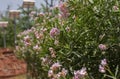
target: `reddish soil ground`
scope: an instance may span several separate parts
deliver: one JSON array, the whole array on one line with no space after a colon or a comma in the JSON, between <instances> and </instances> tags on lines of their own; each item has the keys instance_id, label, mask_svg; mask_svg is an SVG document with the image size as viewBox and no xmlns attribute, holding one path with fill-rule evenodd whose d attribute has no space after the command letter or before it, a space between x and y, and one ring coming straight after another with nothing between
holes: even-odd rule
<instances>
[{"instance_id":1,"label":"reddish soil ground","mask_svg":"<svg viewBox=\"0 0 120 79\"><path fill-rule=\"evenodd\" d=\"M24 61L17 59L17 58L13 52L12 50L5 48L7 49L3 48L5 49L0 49L0 79L7 79L4 77L9 77L18 75L23 74L27 73L26 72L26 65Z\"/></svg>"}]
</instances>

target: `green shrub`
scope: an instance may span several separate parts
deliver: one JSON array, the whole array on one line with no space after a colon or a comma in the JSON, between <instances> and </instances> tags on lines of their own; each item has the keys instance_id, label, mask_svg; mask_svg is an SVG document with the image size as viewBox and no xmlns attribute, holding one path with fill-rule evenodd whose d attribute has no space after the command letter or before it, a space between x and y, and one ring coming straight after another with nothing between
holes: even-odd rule
<instances>
[{"instance_id":1,"label":"green shrub","mask_svg":"<svg viewBox=\"0 0 120 79\"><path fill-rule=\"evenodd\" d=\"M56 77L56 73L58 76L60 71L61 72L62 68L65 68L68 72L66 76L64 77L60 75L61 77L56 79L72 79L73 77L77 72L77 70L81 72L83 71L84 72L86 77L85 79L107 79L110 77L114 77L110 79L119 79L120 77L120 71L119 67L120 63L120 28L119 24L120 18L119 0L68 0L66 4L61 4L59 7L60 12L56 14L49 13L39 17L35 22L39 25L35 27L34 27L19 34L18 37L19 37L17 49L16 51L19 57L24 58L28 65L28 69L36 79L48 79L49 76L46 76L49 74L48 71L51 70L51 66L55 63L59 62L60 64L61 65L57 64L58 66L58 70L49 78ZM102 59L105 59L107 64L105 66L101 65L100 64ZM99 72L99 67L102 66L103 70L106 70L103 73ZM116 72L116 74L115 74L111 72ZM79 79L75 77L73 78L75 79ZM83 70L80 70L82 67Z\"/></svg>"}]
</instances>

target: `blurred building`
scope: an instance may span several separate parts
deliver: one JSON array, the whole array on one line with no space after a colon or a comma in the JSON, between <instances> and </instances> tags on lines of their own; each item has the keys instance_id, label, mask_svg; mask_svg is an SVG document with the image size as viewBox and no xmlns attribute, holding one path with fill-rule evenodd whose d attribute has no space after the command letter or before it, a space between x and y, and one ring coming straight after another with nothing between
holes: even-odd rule
<instances>
[{"instance_id":1,"label":"blurred building","mask_svg":"<svg viewBox=\"0 0 120 79\"><path fill-rule=\"evenodd\" d=\"M10 6L10 9L16 9L22 5L23 1L24 0L1 0L0 3L0 11L1 13L5 13L6 9L7 11L8 6ZM46 4L45 1L47 1L48 2L50 6L52 6L58 3L58 1L61 1L59 0L35 0L36 4L35 2L37 8L40 8L41 6L41 4ZM53 3L52 4L52 2L53 2Z\"/></svg>"}]
</instances>

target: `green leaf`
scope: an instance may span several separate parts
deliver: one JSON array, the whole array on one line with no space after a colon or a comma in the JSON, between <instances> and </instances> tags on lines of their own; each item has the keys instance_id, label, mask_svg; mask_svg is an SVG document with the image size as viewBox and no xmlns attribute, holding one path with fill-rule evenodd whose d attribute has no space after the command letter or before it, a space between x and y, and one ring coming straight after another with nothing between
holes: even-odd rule
<instances>
[{"instance_id":1,"label":"green leaf","mask_svg":"<svg viewBox=\"0 0 120 79\"><path fill-rule=\"evenodd\" d=\"M119 65L117 65L115 73L115 76L116 78L119 70Z\"/></svg>"},{"instance_id":2,"label":"green leaf","mask_svg":"<svg viewBox=\"0 0 120 79\"><path fill-rule=\"evenodd\" d=\"M89 0L89 2L93 4L94 3L93 0Z\"/></svg>"}]
</instances>

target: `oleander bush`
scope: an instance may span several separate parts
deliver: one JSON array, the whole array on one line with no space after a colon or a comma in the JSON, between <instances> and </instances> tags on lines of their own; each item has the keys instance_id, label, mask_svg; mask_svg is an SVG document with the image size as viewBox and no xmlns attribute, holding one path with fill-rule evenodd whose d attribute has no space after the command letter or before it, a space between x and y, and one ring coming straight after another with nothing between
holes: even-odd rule
<instances>
[{"instance_id":1,"label":"oleander bush","mask_svg":"<svg viewBox=\"0 0 120 79\"><path fill-rule=\"evenodd\" d=\"M35 21L35 26L30 29L28 29L18 34L18 46L16 46L16 50L17 56L25 60L27 63L28 72L33 78L38 79L119 79L120 77L120 23L119 25L120 17L120 1L118 0L69 0L64 3L59 3L61 4L57 7L53 7L49 12L42 14L39 15Z\"/></svg>"}]
</instances>

